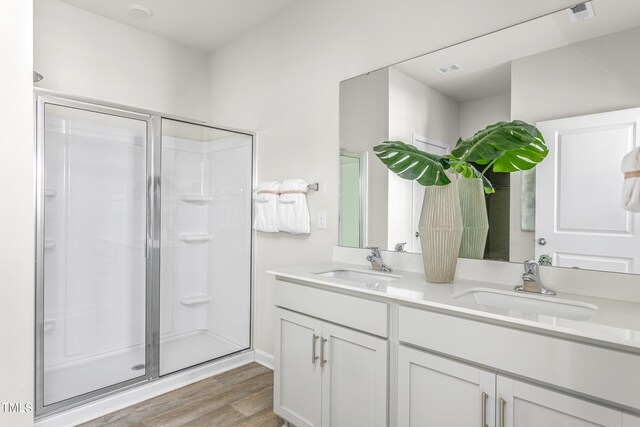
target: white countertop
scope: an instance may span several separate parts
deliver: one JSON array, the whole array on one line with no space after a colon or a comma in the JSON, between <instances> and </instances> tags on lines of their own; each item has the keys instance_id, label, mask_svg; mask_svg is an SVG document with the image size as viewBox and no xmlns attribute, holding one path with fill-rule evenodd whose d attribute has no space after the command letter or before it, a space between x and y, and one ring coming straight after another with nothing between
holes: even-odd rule
<instances>
[{"instance_id":1,"label":"white countertop","mask_svg":"<svg viewBox=\"0 0 640 427\"><path fill-rule=\"evenodd\" d=\"M300 281L320 288L349 291L383 298L401 303L411 303L451 314L523 329L531 331L633 352L640 353L640 304L631 302L558 292L556 296L549 297L526 293L536 298L568 300L575 303L596 305L597 309L589 320L572 320L547 315L524 313L519 311L480 305L453 298L456 294L475 288L493 289L503 291L512 291L513 287L502 284L457 278L451 284L434 284L426 282L423 274L405 271L395 271L387 275L395 279L366 284L319 275L318 273L341 269L380 274L385 274L359 265L336 262L271 269L268 273L282 278Z\"/></svg>"}]
</instances>

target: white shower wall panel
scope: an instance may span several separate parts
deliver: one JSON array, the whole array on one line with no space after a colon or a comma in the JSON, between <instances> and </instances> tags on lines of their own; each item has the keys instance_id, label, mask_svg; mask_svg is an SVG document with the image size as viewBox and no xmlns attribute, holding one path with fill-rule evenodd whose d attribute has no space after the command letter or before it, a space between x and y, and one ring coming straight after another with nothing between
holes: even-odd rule
<instances>
[{"instance_id":1,"label":"white shower wall panel","mask_svg":"<svg viewBox=\"0 0 640 427\"><path fill-rule=\"evenodd\" d=\"M161 375L187 366L183 360L174 361L175 355L162 347L175 337L187 337L194 333L203 334L226 342L235 351L250 347L250 302L251 190L252 152L250 136L242 135L201 141L170 136L163 133L162 168L162 230L161 295ZM197 364L222 355L218 346L212 346L208 352L199 353Z\"/></svg>"},{"instance_id":2,"label":"white shower wall panel","mask_svg":"<svg viewBox=\"0 0 640 427\"><path fill-rule=\"evenodd\" d=\"M251 138L245 135L237 135L220 140L208 145L209 181L213 198L209 218L209 228L215 237L215 244L211 245L210 256L211 261L208 265L210 279L209 284L210 293L215 296L212 302L212 309L209 314L209 328L212 332L229 340L244 348L250 345L250 305L251 256L250 249L251 234L252 160Z\"/></svg>"},{"instance_id":3,"label":"white shower wall panel","mask_svg":"<svg viewBox=\"0 0 640 427\"><path fill-rule=\"evenodd\" d=\"M164 337L180 335L199 329L206 329L207 312L208 308L206 304L186 305L181 302L188 296L207 294L207 279L208 246L207 242L186 242L185 237L207 234L206 226L207 207L189 205L182 200L182 196L203 194L203 163L201 142L167 136L163 136L162 165L162 229L161 240L162 250L161 275L162 279L161 296L161 333Z\"/></svg>"},{"instance_id":4,"label":"white shower wall panel","mask_svg":"<svg viewBox=\"0 0 640 427\"><path fill-rule=\"evenodd\" d=\"M44 152L45 159L44 178L44 331L45 403L52 403L66 397L53 392L62 380L53 374L60 368L92 357L142 345L145 339L145 277L146 201L145 190L146 172L144 130L147 123L129 121L125 129L82 122L82 113L70 119L57 118L53 113L47 116ZM122 367L126 379L141 373L131 374L130 367ZM99 115L91 112L93 120L102 120Z\"/></svg>"},{"instance_id":5,"label":"white shower wall panel","mask_svg":"<svg viewBox=\"0 0 640 427\"><path fill-rule=\"evenodd\" d=\"M44 203L45 216L44 225L46 231L45 240L45 252L44 275L47 280L44 290L45 307L44 318L44 338L48 345L45 362L48 366L65 363L65 338L66 334L65 291L67 271L65 249L67 245L66 220L66 205L64 196L67 186L65 171L67 148L66 136L49 133L47 143L47 166L44 171L46 184Z\"/></svg>"},{"instance_id":6,"label":"white shower wall panel","mask_svg":"<svg viewBox=\"0 0 640 427\"><path fill-rule=\"evenodd\" d=\"M144 189L144 146L140 135L132 131L127 141L119 130L118 137L111 140L107 138L112 133L99 126L92 130L90 125L50 119L47 134L45 181L47 186L45 201L45 247L45 297L45 338L52 344L47 347L45 365L49 366L87 356L139 344L144 337L144 288L131 284L144 282L145 197L138 188ZM83 137L74 136L75 128Z\"/></svg>"},{"instance_id":7,"label":"white shower wall panel","mask_svg":"<svg viewBox=\"0 0 640 427\"><path fill-rule=\"evenodd\" d=\"M73 307L73 313L67 312L67 351L71 354L97 354L138 344L144 341L145 297L145 265L144 248L146 235L145 228L145 150L143 145L95 139L91 140L69 136L69 154L68 229L67 259L71 262L67 284L67 307Z\"/></svg>"}]
</instances>

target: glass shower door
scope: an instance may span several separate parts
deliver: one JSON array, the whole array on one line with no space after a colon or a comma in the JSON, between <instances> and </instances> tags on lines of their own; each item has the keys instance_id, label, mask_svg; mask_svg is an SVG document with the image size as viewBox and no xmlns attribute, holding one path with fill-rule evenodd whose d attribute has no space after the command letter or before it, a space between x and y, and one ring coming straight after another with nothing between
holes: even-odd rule
<instances>
[{"instance_id":1,"label":"glass shower door","mask_svg":"<svg viewBox=\"0 0 640 427\"><path fill-rule=\"evenodd\" d=\"M39 196L38 311L37 409L43 413L146 378L146 275L147 143L148 121L146 116L89 107L74 103L45 102L40 100L37 113L45 118L39 121L38 162Z\"/></svg>"},{"instance_id":2,"label":"glass shower door","mask_svg":"<svg viewBox=\"0 0 640 427\"><path fill-rule=\"evenodd\" d=\"M160 309L160 335L159 374L163 375L250 348L250 328L252 136L189 123L163 119L162 126Z\"/></svg>"}]
</instances>

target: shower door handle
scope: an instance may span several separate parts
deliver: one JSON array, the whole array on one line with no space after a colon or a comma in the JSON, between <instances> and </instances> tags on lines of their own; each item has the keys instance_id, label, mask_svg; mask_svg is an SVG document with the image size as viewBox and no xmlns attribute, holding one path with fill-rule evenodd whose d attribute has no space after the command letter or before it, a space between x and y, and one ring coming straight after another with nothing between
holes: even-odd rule
<instances>
[{"instance_id":1,"label":"shower door handle","mask_svg":"<svg viewBox=\"0 0 640 427\"><path fill-rule=\"evenodd\" d=\"M147 178L146 211L146 227L145 250L145 258L148 259L150 255L152 243L151 232L152 224L151 222L153 201L152 199L153 177Z\"/></svg>"}]
</instances>

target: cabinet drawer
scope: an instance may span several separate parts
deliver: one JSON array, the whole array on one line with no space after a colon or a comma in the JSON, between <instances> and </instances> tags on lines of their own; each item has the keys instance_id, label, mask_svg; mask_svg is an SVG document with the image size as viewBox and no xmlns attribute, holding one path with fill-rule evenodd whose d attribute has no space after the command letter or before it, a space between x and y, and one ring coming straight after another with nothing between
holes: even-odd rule
<instances>
[{"instance_id":1,"label":"cabinet drawer","mask_svg":"<svg viewBox=\"0 0 640 427\"><path fill-rule=\"evenodd\" d=\"M496 370L522 376L640 410L640 355L590 345L505 327L407 307L399 307L399 341L487 366Z\"/></svg>"},{"instance_id":2,"label":"cabinet drawer","mask_svg":"<svg viewBox=\"0 0 640 427\"><path fill-rule=\"evenodd\" d=\"M274 295L275 305L362 331L385 338L389 337L388 326L388 304L306 286L277 280L274 287Z\"/></svg>"}]
</instances>

